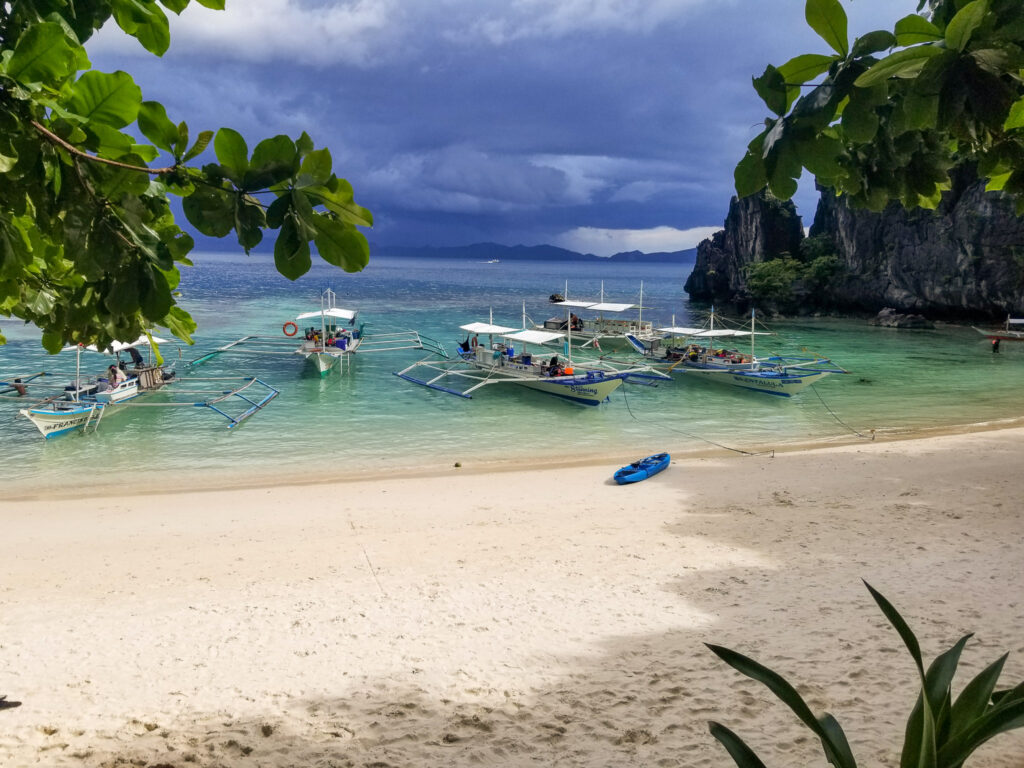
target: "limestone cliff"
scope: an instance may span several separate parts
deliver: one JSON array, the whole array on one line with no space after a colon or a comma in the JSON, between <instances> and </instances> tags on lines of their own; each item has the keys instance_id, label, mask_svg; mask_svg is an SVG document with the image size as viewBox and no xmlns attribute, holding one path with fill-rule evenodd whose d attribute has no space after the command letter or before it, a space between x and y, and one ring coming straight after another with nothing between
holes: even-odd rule
<instances>
[{"instance_id":1,"label":"limestone cliff","mask_svg":"<svg viewBox=\"0 0 1024 768\"><path fill-rule=\"evenodd\" d=\"M1007 314L1024 315L1024 218L1016 217L1012 202L1001 194L984 192L984 183L962 174L936 211L907 211L894 204L881 213L850 209L829 190L823 190L809 235L830 239L840 263L840 271L811 297L804 294L805 308L852 312L876 312L885 307L924 314L933 318L1004 318ZM795 211L754 198L732 203L723 230L698 246L695 268L685 288L693 299L743 304L750 301L743 268L787 252L797 254L801 235ZM774 239L767 234L789 232L789 239ZM797 232L793 243L792 222L796 222Z\"/></svg>"},{"instance_id":2,"label":"limestone cliff","mask_svg":"<svg viewBox=\"0 0 1024 768\"><path fill-rule=\"evenodd\" d=\"M695 266L683 289L694 299L742 304L747 298L745 267L749 264L767 260L785 253L796 253L803 236L803 225L794 205L759 194L739 200L734 197L731 201L724 228L698 245Z\"/></svg>"}]
</instances>

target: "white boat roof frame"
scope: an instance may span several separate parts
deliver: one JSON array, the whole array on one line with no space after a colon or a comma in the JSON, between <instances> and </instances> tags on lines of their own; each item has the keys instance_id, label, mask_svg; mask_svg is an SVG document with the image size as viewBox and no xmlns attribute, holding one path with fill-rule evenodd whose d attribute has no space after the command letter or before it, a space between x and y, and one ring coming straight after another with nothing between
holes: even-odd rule
<instances>
[{"instance_id":1,"label":"white boat roof frame","mask_svg":"<svg viewBox=\"0 0 1024 768\"><path fill-rule=\"evenodd\" d=\"M584 309L600 312L623 312L635 308L639 305L634 304L603 302L566 300L559 302L554 302L555 305L569 307Z\"/></svg>"},{"instance_id":2,"label":"white boat roof frame","mask_svg":"<svg viewBox=\"0 0 1024 768\"><path fill-rule=\"evenodd\" d=\"M358 314L358 310L349 310L336 307L333 307L322 310L302 313L295 317L296 321L314 318L330 318L348 321L354 320Z\"/></svg>"}]
</instances>

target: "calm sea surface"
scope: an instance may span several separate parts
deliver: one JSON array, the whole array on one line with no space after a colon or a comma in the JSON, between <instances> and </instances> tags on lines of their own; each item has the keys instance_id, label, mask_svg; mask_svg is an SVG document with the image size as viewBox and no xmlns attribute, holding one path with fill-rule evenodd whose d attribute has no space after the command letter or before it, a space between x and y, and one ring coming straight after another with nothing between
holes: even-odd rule
<instances>
[{"instance_id":1,"label":"calm sea surface","mask_svg":"<svg viewBox=\"0 0 1024 768\"><path fill-rule=\"evenodd\" d=\"M391 374L426 355L418 350L358 355L348 372L321 378L298 356L223 355L189 373L182 364L245 334L282 338L282 324L300 312L319 308L320 291L332 287L342 307L358 309L368 335L413 328L453 349L463 335L458 325L487 318L492 309L495 323L519 326L524 303L529 320L539 322L555 314L546 299L568 286L569 298L596 299L603 283L606 301L638 302L642 280L645 315L659 324L701 324L705 308L691 305L683 289L687 269L657 265L527 262L486 263L377 257L363 273L350 276L321 264L295 284L278 275L267 256L198 254L194 269L185 270L181 302L200 324L194 346L165 344L162 351L183 376L257 375L281 390L282 395L238 429L225 430L226 421L205 409L137 408L110 415L97 432L44 441L11 401L0 402L0 439L4 452L3 487L7 496L46 490L66 494L113 486L127 490L180 488L259 481L312 481L412 470L450 471L456 461L468 468L511 462L549 462L602 456L626 463L649 453L695 451L721 446L750 452L806 440L987 422L1024 416L1024 344L1003 343L1001 353L992 355L988 341L966 326L944 326L932 331L900 331L869 326L860 320L806 319L771 322L775 336L758 339L758 353L820 353L852 372L828 377L794 398L777 398L681 377L657 387L622 386L605 405L588 409L518 388L486 387L470 401L410 384ZM0 348L0 378L43 370L73 373L74 354L45 355L35 330L11 321L2 323L9 343ZM90 373L99 374L109 360L93 352L82 358Z\"/></svg>"}]
</instances>

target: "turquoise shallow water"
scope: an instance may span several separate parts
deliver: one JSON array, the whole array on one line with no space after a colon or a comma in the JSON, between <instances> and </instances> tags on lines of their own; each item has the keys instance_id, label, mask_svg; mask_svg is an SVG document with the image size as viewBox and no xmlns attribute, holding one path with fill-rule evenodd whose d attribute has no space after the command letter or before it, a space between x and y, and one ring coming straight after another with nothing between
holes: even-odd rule
<instances>
[{"instance_id":1,"label":"turquoise shallow water","mask_svg":"<svg viewBox=\"0 0 1024 768\"><path fill-rule=\"evenodd\" d=\"M1003 344L1001 354L991 354L988 341L966 326L943 326L933 331L901 331L867 326L863 320L826 319L775 320L770 327L778 335L758 341L758 354L815 352L829 356L852 374L831 376L792 399L776 398L680 377L660 387L622 387L600 408L581 408L533 392L495 387L466 400L408 384L391 374L425 355L415 351L357 355L349 373L320 379L300 358L226 355L197 369L193 375L255 374L282 390L281 396L237 430L225 430L223 420L200 409L135 409L114 415L95 433L43 441L29 421L15 417L17 404L0 401L0 439L4 447L4 490L9 496L44 491L63 495L113 487L170 489L264 481L317 481L396 471L488 466L506 462L540 463L602 456L625 462L654 452L702 450L717 445L750 450L879 430L884 433L994 421L1024 417L1024 345ZM164 355L184 362L246 334L281 337L281 325L300 311L318 308L320 290L332 287L340 306L359 309L368 334L414 328L455 348L461 323L486 319L493 308L495 322L518 326L524 301L530 319L538 322L554 314L546 298L568 284L570 298L596 298L603 282L608 301L637 302L643 280L645 313L658 324L699 324L700 308L690 305L683 290L686 269L656 265L537 262L492 264L376 257L362 274L346 275L321 265L295 284L279 276L267 258L202 253L184 277L182 303L201 324L194 347L164 345ZM46 356L33 329L4 322L9 343L0 349L0 376L40 370L73 370L73 355ZM88 369L97 374L108 361L91 354Z\"/></svg>"}]
</instances>

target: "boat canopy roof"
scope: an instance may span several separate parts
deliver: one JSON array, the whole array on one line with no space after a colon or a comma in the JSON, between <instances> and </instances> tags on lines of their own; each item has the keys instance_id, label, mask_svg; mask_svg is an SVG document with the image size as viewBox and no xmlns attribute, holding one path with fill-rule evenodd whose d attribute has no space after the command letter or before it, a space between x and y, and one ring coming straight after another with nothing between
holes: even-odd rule
<instances>
[{"instance_id":1,"label":"boat canopy roof","mask_svg":"<svg viewBox=\"0 0 1024 768\"><path fill-rule=\"evenodd\" d=\"M636 307L637 305L633 304L619 303L613 303L603 302L590 305L587 309L595 311L622 312Z\"/></svg>"},{"instance_id":2,"label":"boat canopy roof","mask_svg":"<svg viewBox=\"0 0 1024 768\"><path fill-rule=\"evenodd\" d=\"M512 327L503 326L480 322L475 322L460 326L461 329L470 333L481 334L493 334L502 335L519 330Z\"/></svg>"},{"instance_id":3,"label":"boat canopy roof","mask_svg":"<svg viewBox=\"0 0 1024 768\"><path fill-rule=\"evenodd\" d=\"M692 335L696 337L748 337L754 335L773 335L767 332L754 332L723 328L721 329L706 329Z\"/></svg>"},{"instance_id":4,"label":"boat canopy roof","mask_svg":"<svg viewBox=\"0 0 1024 768\"><path fill-rule=\"evenodd\" d=\"M128 342L114 341L102 351L110 353L117 353L133 347L146 346L150 346L150 337L143 335L133 342ZM158 344L167 343L167 340L156 336L152 336L152 341ZM88 345L82 348L95 352L99 350L96 345ZM79 345L73 345L64 347L62 351L72 351L78 348Z\"/></svg>"},{"instance_id":5,"label":"boat canopy roof","mask_svg":"<svg viewBox=\"0 0 1024 768\"><path fill-rule=\"evenodd\" d=\"M667 334L681 336L689 336L701 333L704 329L700 328L671 326L659 328L656 330Z\"/></svg>"},{"instance_id":6,"label":"boat canopy roof","mask_svg":"<svg viewBox=\"0 0 1024 768\"><path fill-rule=\"evenodd\" d=\"M1007 318L1007 324L1024 324L1024 318Z\"/></svg>"},{"instance_id":7,"label":"boat canopy roof","mask_svg":"<svg viewBox=\"0 0 1024 768\"><path fill-rule=\"evenodd\" d=\"M564 338L564 334L555 332L535 330L520 330L513 333L504 334L505 338L511 340L534 344L544 344L559 339Z\"/></svg>"},{"instance_id":8,"label":"boat canopy roof","mask_svg":"<svg viewBox=\"0 0 1024 768\"><path fill-rule=\"evenodd\" d=\"M636 307L638 305L632 304L601 302L567 300L553 303L562 306L573 307L602 312L622 312Z\"/></svg>"},{"instance_id":9,"label":"boat canopy roof","mask_svg":"<svg viewBox=\"0 0 1024 768\"><path fill-rule=\"evenodd\" d=\"M297 316L295 320L303 320L320 317L333 318L349 321L354 319L358 315L358 310L350 310L334 307L323 310L319 310L303 313Z\"/></svg>"}]
</instances>

